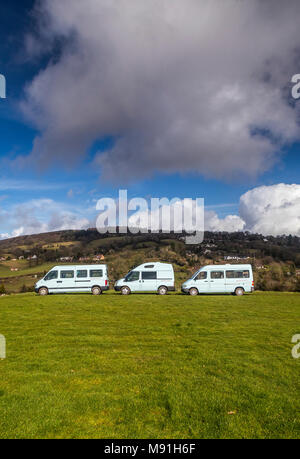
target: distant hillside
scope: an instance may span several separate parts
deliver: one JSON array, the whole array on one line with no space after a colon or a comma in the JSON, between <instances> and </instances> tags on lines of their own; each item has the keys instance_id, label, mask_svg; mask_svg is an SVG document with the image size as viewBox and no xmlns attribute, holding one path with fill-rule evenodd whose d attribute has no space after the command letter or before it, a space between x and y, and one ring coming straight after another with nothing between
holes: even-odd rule
<instances>
[{"instance_id":1,"label":"distant hillside","mask_svg":"<svg viewBox=\"0 0 300 459\"><path fill-rule=\"evenodd\" d=\"M110 277L113 281L124 275L131 268L145 261L156 260L167 261L174 264L178 285L202 265L209 263L227 263L250 262L254 265L257 287L264 290L288 290L295 291L300 290L300 238L292 236L270 237L240 232L236 233L215 233L207 232L202 244L193 246L184 244L184 235L172 234L109 234L101 235L94 229L78 231L62 231L18 237L0 241L0 282L6 291L24 291L28 288L32 289L35 277L41 277L53 264L61 263L106 262L109 266Z\"/></svg>"}]
</instances>

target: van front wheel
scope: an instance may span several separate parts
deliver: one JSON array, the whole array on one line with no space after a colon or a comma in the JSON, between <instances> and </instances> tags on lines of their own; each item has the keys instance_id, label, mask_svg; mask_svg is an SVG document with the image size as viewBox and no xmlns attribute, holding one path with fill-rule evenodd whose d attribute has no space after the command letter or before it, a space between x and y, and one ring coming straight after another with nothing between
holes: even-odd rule
<instances>
[{"instance_id":1,"label":"van front wheel","mask_svg":"<svg viewBox=\"0 0 300 459\"><path fill-rule=\"evenodd\" d=\"M161 295L166 295L168 291L167 287L163 286L160 286L158 289L158 294Z\"/></svg>"},{"instance_id":2,"label":"van front wheel","mask_svg":"<svg viewBox=\"0 0 300 459\"><path fill-rule=\"evenodd\" d=\"M48 289L45 287L43 287L39 289L39 295L44 296L48 295Z\"/></svg>"},{"instance_id":3,"label":"van front wheel","mask_svg":"<svg viewBox=\"0 0 300 459\"><path fill-rule=\"evenodd\" d=\"M129 295L131 292L129 287L125 286L121 288L121 294L124 295Z\"/></svg>"},{"instance_id":4,"label":"van front wheel","mask_svg":"<svg viewBox=\"0 0 300 459\"><path fill-rule=\"evenodd\" d=\"M244 289L240 287L235 290L235 294L236 296L240 296L244 295Z\"/></svg>"},{"instance_id":5,"label":"van front wheel","mask_svg":"<svg viewBox=\"0 0 300 459\"><path fill-rule=\"evenodd\" d=\"M102 293L101 288L96 286L97 287L93 287L92 290L92 294L95 295L100 295Z\"/></svg>"},{"instance_id":6,"label":"van front wheel","mask_svg":"<svg viewBox=\"0 0 300 459\"><path fill-rule=\"evenodd\" d=\"M192 296L194 296L198 295L198 290L196 288L192 288L189 290L189 294Z\"/></svg>"}]
</instances>

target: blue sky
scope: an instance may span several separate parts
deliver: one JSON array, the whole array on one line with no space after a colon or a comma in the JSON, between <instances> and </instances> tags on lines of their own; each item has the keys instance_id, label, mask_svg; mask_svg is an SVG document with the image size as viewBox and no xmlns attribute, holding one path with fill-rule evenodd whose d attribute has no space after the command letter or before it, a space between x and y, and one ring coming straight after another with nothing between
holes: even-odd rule
<instances>
[{"instance_id":1,"label":"blue sky","mask_svg":"<svg viewBox=\"0 0 300 459\"><path fill-rule=\"evenodd\" d=\"M154 197L204 198L208 210L213 211L222 219L229 215L239 215L239 198L250 189L282 183L287 185L299 183L299 159L300 143L295 132L271 146L263 147L259 161L263 164L262 172L257 164L253 173L247 176L247 155L237 159L244 168L243 173L236 172L233 176L224 169L214 175L212 164L195 162L195 168L182 167L182 158L185 154L184 149L176 151L176 162L179 154L181 159L175 168L169 166L172 161L171 153L166 167L163 162L144 175L143 171L152 160L146 159L141 173L137 170L125 180L127 169L124 165L124 158L128 152L128 145L139 150L140 140L135 144L134 124L130 126L130 138L126 144L126 123L118 121L103 132L102 125L96 140L97 128L84 136L84 146L78 151L76 160L60 162L60 158L55 156L51 164L39 163L38 146L34 151L34 143L37 136L47 137L43 132L47 131L46 123L53 123L52 113L48 116L46 104L53 96L50 90L48 97L39 95L38 101L43 107L43 126L38 125L40 121L27 115L33 92L26 90L42 70L47 70L55 58L63 64L64 54L56 56L57 47L53 45L41 52L28 51L25 40L30 36L39 37L38 24L40 19L37 13L32 14L34 1L1 1L0 12L1 21L0 36L0 73L5 76L7 84L7 99L0 99L0 163L1 167L0 178L0 235L12 235L16 224L23 228L20 233L32 230L31 226L23 225L15 209L22 204L31 208L36 200L51 200L50 212L68 212L81 220L93 218L96 199L106 196L117 197L119 188L127 188L129 196ZM47 222L49 218L46 209L36 208L33 213L40 222ZM107 170L105 162L110 162L110 157L115 168L119 168L118 158L120 158L120 174L116 177L110 175L111 168ZM122 139L118 153L109 153L118 142L118 132L114 125L120 126ZM194 126L191 122L190 132L184 132L186 145L193 137ZM132 160L129 151L129 166L131 159L134 164L139 161L139 154L146 158L148 151L137 153ZM142 140L146 142L148 125L141 123ZM221 137L214 139L217 148L227 141ZM21 102L29 99L25 111L20 108ZM264 161L264 156L272 155L270 162ZM55 6L51 7L50 13L55 18ZM291 75L287 73L285 79L288 86ZM103 160L97 161L103 152L107 152ZM159 137L160 131L153 130L153 136ZM144 123L154 123L148 116ZM249 169L251 163L251 147L249 151ZM78 36L85 33L78 27ZM300 73L300 61L299 66L293 73ZM68 151L66 155L72 156L72 151ZM58 128L53 129L55 137ZM46 39L42 35L41 44ZM70 55L65 52L65 60ZM65 137L60 131L60 139ZM278 137L285 136L280 131ZM63 151L63 141L59 148ZM260 118L256 125L260 127ZM213 145L209 140L205 144ZM200 143L199 150L204 147ZM222 155L222 150L217 154Z\"/></svg>"}]
</instances>

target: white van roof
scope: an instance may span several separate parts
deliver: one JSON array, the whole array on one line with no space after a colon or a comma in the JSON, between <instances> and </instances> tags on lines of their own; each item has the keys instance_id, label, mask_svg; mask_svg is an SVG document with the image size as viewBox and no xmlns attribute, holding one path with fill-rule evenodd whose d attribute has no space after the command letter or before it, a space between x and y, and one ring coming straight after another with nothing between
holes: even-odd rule
<instances>
[{"instance_id":1,"label":"white van roof","mask_svg":"<svg viewBox=\"0 0 300 459\"><path fill-rule=\"evenodd\" d=\"M55 266L50 270L59 269L100 269L105 268L108 266L105 264L78 264L76 265L59 265Z\"/></svg>"},{"instance_id":2,"label":"white van roof","mask_svg":"<svg viewBox=\"0 0 300 459\"><path fill-rule=\"evenodd\" d=\"M147 262L149 263L145 263L133 269L138 270L140 270L145 269L145 270L149 269L160 270L173 270L173 268L172 264L165 263L159 262Z\"/></svg>"},{"instance_id":3,"label":"white van roof","mask_svg":"<svg viewBox=\"0 0 300 459\"><path fill-rule=\"evenodd\" d=\"M204 269L234 269L252 269L252 265L250 264L226 264L220 265L214 264L216 265L207 265L200 268L201 270Z\"/></svg>"}]
</instances>

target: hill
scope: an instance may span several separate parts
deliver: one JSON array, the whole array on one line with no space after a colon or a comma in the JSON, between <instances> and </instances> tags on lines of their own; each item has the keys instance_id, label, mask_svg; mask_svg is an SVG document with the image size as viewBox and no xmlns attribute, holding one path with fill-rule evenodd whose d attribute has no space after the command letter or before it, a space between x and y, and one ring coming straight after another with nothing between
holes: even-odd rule
<instances>
[{"instance_id":1,"label":"hill","mask_svg":"<svg viewBox=\"0 0 300 459\"><path fill-rule=\"evenodd\" d=\"M32 290L36 278L40 277L56 263L84 263L88 262L108 264L111 283L123 276L128 270L145 261L158 260L174 263L177 285L186 279L200 266L207 264L233 263L246 262L252 263L255 271L256 288L263 290L277 290L300 291L300 238L293 236L267 237L260 235L240 232L236 233L206 233L203 243L199 245L186 245L182 234L109 234L101 235L94 229L75 231L63 231L24 236L0 241L0 292L15 292Z\"/></svg>"}]
</instances>

